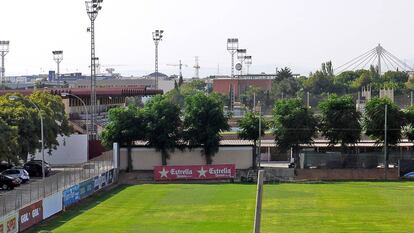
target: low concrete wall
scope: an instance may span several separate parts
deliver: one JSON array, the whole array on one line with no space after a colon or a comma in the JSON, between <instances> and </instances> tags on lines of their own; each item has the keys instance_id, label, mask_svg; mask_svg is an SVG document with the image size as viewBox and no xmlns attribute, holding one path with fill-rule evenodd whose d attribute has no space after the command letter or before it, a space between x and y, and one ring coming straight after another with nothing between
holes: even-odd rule
<instances>
[{"instance_id":1,"label":"low concrete wall","mask_svg":"<svg viewBox=\"0 0 414 233\"><path fill-rule=\"evenodd\" d=\"M213 158L213 164L235 164L237 169L247 169L252 167L253 150L251 146L242 146L240 147L220 147L219 151ZM132 148L132 160L133 170L153 170L153 167L162 165L161 154L160 152L156 152L155 149L142 147ZM183 151L177 150L173 153L170 153L170 157L167 161L167 165L205 165L206 163L204 156L201 156L201 149L199 148L190 151L188 150ZM127 148L120 148L120 170L126 170L127 166Z\"/></svg>"},{"instance_id":2,"label":"low concrete wall","mask_svg":"<svg viewBox=\"0 0 414 233\"><path fill-rule=\"evenodd\" d=\"M304 180L379 180L384 179L384 169L297 169L295 179ZM388 179L395 180L399 179L398 169L388 169Z\"/></svg>"}]
</instances>

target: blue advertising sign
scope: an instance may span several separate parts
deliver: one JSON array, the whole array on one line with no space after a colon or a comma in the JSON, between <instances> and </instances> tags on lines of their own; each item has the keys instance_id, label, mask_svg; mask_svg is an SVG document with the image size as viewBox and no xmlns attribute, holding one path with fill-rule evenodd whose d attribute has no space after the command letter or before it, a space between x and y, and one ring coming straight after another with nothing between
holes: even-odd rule
<instances>
[{"instance_id":1,"label":"blue advertising sign","mask_svg":"<svg viewBox=\"0 0 414 233\"><path fill-rule=\"evenodd\" d=\"M64 190L63 193L63 206L66 207L67 207L79 201L80 200L79 185L75 185L69 188Z\"/></svg>"},{"instance_id":2,"label":"blue advertising sign","mask_svg":"<svg viewBox=\"0 0 414 233\"><path fill-rule=\"evenodd\" d=\"M100 176L96 176L95 178L94 176L94 189L95 191L99 190L101 186L99 185L101 185L101 181Z\"/></svg>"},{"instance_id":3,"label":"blue advertising sign","mask_svg":"<svg viewBox=\"0 0 414 233\"><path fill-rule=\"evenodd\" d=\"M110 184L113 182L114 169L113 169L109 171L108 172L107 179L107 183Z\"/></svg>"},{"instance_id":4,"label":"blue advertising sign","mask_svg":"<svg viewBox=\"0 0 414 233\"><path fill-rule=\"evenodd\" d=\"M89 196L90 195L94 192L94 181L93 179L89 179L89 180L83 182L79 184L79 188L80 198L82 199Z\"/></svg>"},{"instance_id":5,"label":"blue advertising sign","mask_svg":"<svg viewBox=\"0 0 414 233\"><path fill-rule=\"evenodd\" d=\"M101 187L104 187L107 183L107 172L105 172L101 174Z\"/></svg>"}]
</instances>

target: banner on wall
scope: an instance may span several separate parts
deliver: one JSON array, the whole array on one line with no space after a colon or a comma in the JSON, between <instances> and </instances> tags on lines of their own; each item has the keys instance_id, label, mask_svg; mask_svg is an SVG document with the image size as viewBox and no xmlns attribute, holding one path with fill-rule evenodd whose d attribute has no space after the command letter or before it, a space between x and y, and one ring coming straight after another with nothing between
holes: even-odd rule
<instances>
[{"instance_id":1,"label":"banner on wall","mask_svg":"<svg viewBox=\"0 0 414 233\"><path fill-rule=\"evenodd\" d=\"M107 184L111 184L113 182L114 170L113 168L112 170L108 171L107 180Z\"/></svg>"},{"instance_id":2,"label":"banner on wall","mask_svg":"<svg viewBox=\"0 0 414 233\"><path fill-rule=\"evenodd\" d=\"M20 231L23 231L40 222L43 220L43 209L42 200L39 201L34 203L19 210L19 227Z\"/></svg>"},{"instance_id":3,"label":"banner on wall","mask_svg":"<svg viewBox=\"0 0 414 233\"><path fill-rule=\"evenodd\" d=\"M80 199L79 189L79 185L75 185L69 188L64 190L63 193L63 207L67 207L79 201Z\"/></svg>"},{"instance_id":4,"label":"banner on wall","mask_svg":"<svg viewBox=\"0 0 414 233\"><path fill-rule=\"evenodd\" d=\"M225 164L221 165L203 165L181 166L154 166L154 179L159 181L162 180L202 180L223 179L227 179L234 178L236 174L236 169L235 164Z\"/></svg>"},{"instance_id":5,"label":"banner on wall","mask_svg":"<svg viewBox=\"0 0 414 233\"><path fill-rule=\"evenodd\" d=\"M2 219L0 219L0 230L2 230L1 233L15 233L19 232L18 216L18 212L14 212L12 213L7 215Z\"/></svg>"},{"instance_id":6,"label":"banner on wall","mask_svg":"<svg viewBox=\"0 0 414 233\"><path fill-rule=\"evenodd\" d=\"M94 190L96 191L100 189L101 187L101 181L100 176L96 176L95 178L94 176Z\"/></svg>"},{"instance_id":7,"label":"banner on wall","mask_svg":"<svg viewBox=\"0 0 414 233\"><path fill-rule=\"evenodd\" d=\"M89 179L79 184L79 189L80 199L86 198L87 197L91 195L94 191L94 185L95 183L93 179Z\"/></svg>"},{"instance_id":8,"label":"banner on wall","mask_svg":"<svg viewBox=\"0 0 414 233\"><path fill-rule=\"evenodd\" d=\"M43 199L43 219L46 219L51 216L61 211L62 211L63 206L62 205L62 199L63 197L62 192L58 192Z\"/></svg>"},{"instance_id":9,"label":"banner on wall","mask_svg":"<svg viewBox=\"0 0 414 233\"><path fill-rule=\"evenodd\" d=\"M106 186L107 182L107 172L103 172L105 173L102 173L100 177L101 181L101 188L105 186Z\"/></svg>"}]
</instances>

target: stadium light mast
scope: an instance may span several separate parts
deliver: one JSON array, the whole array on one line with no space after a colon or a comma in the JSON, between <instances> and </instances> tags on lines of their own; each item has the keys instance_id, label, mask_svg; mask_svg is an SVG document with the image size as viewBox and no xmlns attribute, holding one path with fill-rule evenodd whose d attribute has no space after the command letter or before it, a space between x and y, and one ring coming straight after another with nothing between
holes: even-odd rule
<instances>
[{"instance_id":1,"label":"stadium light mast","mask_svg":"<svg viewBox=\"0 0 414 233\"><path fill-rule=\"evenodd\" d=\"M162 41L163 35L164 30L155 30L152 34L154 43L155 45L155 88L158 89L158 46L160 41Z\"/></svg>"},{"instance_id":2,"label":"stadium light mast","mask_svg":"<svg viewBox=\"0 0 414 233\"><path fill-rule=\"evenodd\" d=\"M249 74L249 70L251 65L252 65L252 56L245 56L245 62L247 70L247 74Z\"/></svg>"},{"instance_id":3,"label":"stadium light mast","mask_svg":"<svg viewBox=\"0 0 414 233\"><path fill-rule=\"evenodd\" d=\"M234 75L234 56L236 53L238 49L239 43L238 38L231 38L227 39L227 50L231 55L231 76L233 79Z\"/></svg>"},{"instance_id":4,"label":"stadium light mast","mask_svg":"<svg viewBox=\"0 0 414 233\"><path fill-rule=\"evenodd\" d=\"M88 14L91 24L90 28L87 29L91 34L91 66L90 64L91 72L91 101L90 103L92 107L91 116L91 130L90 132L92 141L97 139L96 118L96 103L97 105L96 96L96 63L97 59L95 56L95 38L94 23L96 19L99 12L102 8L101 4L102 4L103 0L92 0L90 1L85 1L87 14Z\"/></svg>"},{"instance_id":5,"label":"stadium light mast","mask_svg":"<svg viewBox=\"0 0 414 233\"><path fill-rule=\"evenodd\" d=\"M2 61L1 62L1 70L0 68L1 82L4 89L5 77L5 59L4 59L7 54L8 54L9 50L9 41L0 41L0 53Z\"/></svg>"},{"instance_id":6,"label":"stadium light mast","mask_svg":"<svg viewBox=\"0 0 414 233\"><path fill-rule=\"evenodd\" d=\"M58 87L60 87L60 64L63 59L63 51L61 50L54 50L56 51L52 51L53 56L53 60L55 61L57 65L56 76L58 83Z\"/></svg>"},{"instance_id":7,"label":"stadium light mast","mask_svg":"<svg viewBox=\"0 0 414 233\"><path fill-rule=\"evenodd\" d=\"M241 67L240 68L240 74L241 76L243 71L242 67L243 63L246 58L246 56L247 50L245 49L237 49L237 59L238 59L240 63L239 63Z\"/></svg>"}]
</instances>

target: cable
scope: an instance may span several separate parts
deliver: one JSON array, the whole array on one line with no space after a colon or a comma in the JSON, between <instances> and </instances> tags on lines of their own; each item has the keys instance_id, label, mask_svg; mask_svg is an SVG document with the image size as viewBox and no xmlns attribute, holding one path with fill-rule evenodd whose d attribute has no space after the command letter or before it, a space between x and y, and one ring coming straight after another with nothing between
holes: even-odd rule
<instances>
[{"instance_id":1,"label":"cable","mask_svg":"<svg viewBox=\"0 0 414 233\"><path fill-rule=\"evenodd\" d=\"M357 60L356 60L352 63L343 69L342 68L341 72L338 73L340 73L344 72L344 71L349 69L349 68L362 60L362 62L366 61L367 58L372 56L372 54L375 54L372 50L370 54L366 54L365 56L360 58Z\"/></svg>"},{"instance_id":2,"label":"cable","mask_svg":"<svg viewBox=\"0 0 414 233\"><path fill-rule=\"evenodd\" d=\"M375 59L376 55L375 53L373 54L368 58L367 59L362 61L352 69L353 71L358 67L364 62L367 61L367 63L371 62L369 61L372 60L372 55Z\"/></svg>"},{"instance_id":3,"label":"cable","mask_svg":"<svg viewBox=\"0 0 414 233\"><path fill-rule=\"evenodd\" d=\"M376 53L367 63L366 62L362 68L364 69L368 64L372 64L372 63L377 57Z\"/></svg>"},{"instance_id":4,"label":"cable","mask_svg":"<svg viewBox=\"0 0 414 233\"><path fill-rule=\"evenodd\" d=\"M342 67L343 67L352 62L355 60L359 59L360 57L365 56L365 55L370 53L374 51L372 50L376 50L374 49L376 48L372 49L355 58L340 66L335 68L334 71L340 69Z\"/></svg>"},{"instance_id":5,"label":"cable","mask_svg":"<svg viewBox=\"0 0 414 233\"><path fill-rule=\"evenodd\" d=\"M384 59L384 62L386 65L385 60L387 60L395 71L396 70L397 70L394 66L393 64L386 55L383 55ZM387 67L388 69L388 64Z\"/></svg>"},{"instance_id":6,"label":"cable","mask_svg":"<svg viewBox=\"0 0 414 233\"><path fill-rule=\"evenodd\" d=\"M385 57L386 55L390 60L394 62L395 65L396 63L396 66L400 68L404 71L407 69L403 67L405 66L400 66L402 65L391 56L390 55L389 53L385 53Z\"/></svg>"},{"instance_id":7,"label":"cable","mask_svg":"<svg viewBox=\"0 0 414 233\"><path fill-rule=\"evenodd\" d=\"M403 67L399 66L402 68L404 69L402 70L406 70L404 71L408 70L412 71L414 69L408 65L404 62L402 61L397 57L392 54L386 50L385 49L386 54L390 56L392 57L390 58L393 58L399 63L402 65L403 65ZM403 68L404 67L406 68Z\"/></svg>"}]
</instances>

